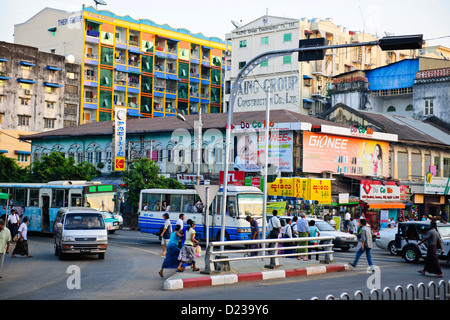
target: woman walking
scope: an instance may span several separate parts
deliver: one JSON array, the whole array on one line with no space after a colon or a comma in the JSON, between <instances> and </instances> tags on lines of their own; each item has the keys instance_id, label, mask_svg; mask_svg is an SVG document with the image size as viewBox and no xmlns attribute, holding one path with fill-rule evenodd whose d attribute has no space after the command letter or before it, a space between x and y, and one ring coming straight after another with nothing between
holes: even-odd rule
<instances>
[{"instance_id":1,"label":"woman walking","mask_svg":"<svg viewBox=\"0 0 450 320\"><path fill-rule=\"evenodd\" d=\"M28 249L27 236L27 229L28 231L27 225L28 221L28 217L24 217L20 226L18 230L18 234L20 235L17 243L14 249L11 257L16 259L16 254L20 255L24 255L28 258L30 258L33 256L29 255Z\"/></svg>"},{"instance_id":2,"label":"woman walking","mask_svg":"<svg viewBox=\"0 0 450 320\"><path fill-rule=\"evenodd\" d=\"M195 232L194 228L195 226L195 222L188 218L187 224L187 228L186 233L185 242L179 254L178 259L180 262L177 268L178 272L183 272L185 268L182 268L183 263L187 263L187 264L191 265L193 271L199 271L200 269L195 267L196 259L195 249L198 243L198 242L195 238Z\"/></svg>"},{"instance_id":3,"label":"woman walking","mask_svg":"<svg viewBox=\"0 0 450 320\"><path fill-rule=\"evenodd\" d=\"M166 254L161 270L159 271L159 275L163 278L163 269L170 269L177 268L179 264L178 258L180 251L178 245L182 242L183 236L181 225L175 225L175 232L171 233L170 239L167 245ZM187 264L184 264L183 267L187 266Z\"/></svg>"},{"instance_id":4,"label":"woman walking","mask_svg":"<svg viewBox=\"0 0 450 320\"><path fill-rule=\"evenodd\" d=\"M435 221L430 222L430 229L422 241L421 241L415 246L419 247L418 246L426 241L428 250L427 251L427 255L425 261L424 269L418 272L425 276L425 272L436 274L442 279L443 275L440 264L438 260L436 252L438 242L443 253L443 248L440 239L440 235L437 229L437 225Z\"/></svg>"}]
</instances>

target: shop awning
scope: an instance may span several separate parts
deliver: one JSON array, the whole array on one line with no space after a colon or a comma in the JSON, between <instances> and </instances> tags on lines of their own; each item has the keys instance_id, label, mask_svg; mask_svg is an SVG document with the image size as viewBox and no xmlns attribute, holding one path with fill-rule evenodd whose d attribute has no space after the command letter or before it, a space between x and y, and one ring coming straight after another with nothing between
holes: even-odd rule
<instances>
[{"instance_id":1,"label":"shop awning","mask_svg":"<svg viewBox=\"0 0 450 320\"><path fill-rule=\"evenodd\" d=\"M405 208L405 204L400 202L385 202L381 203L368 203L369 207L369 209L403 209Z\"/></svg>"}]
</instances>

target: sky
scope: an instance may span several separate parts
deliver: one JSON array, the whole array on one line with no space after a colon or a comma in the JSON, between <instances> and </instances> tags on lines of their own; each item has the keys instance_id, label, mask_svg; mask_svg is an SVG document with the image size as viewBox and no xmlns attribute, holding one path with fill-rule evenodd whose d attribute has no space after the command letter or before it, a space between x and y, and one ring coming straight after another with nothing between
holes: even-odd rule
<instances>
[{"instance_id":1,"label":"sky","mask_svg":"<svg viewBox=\"0 0 450 320\"><path fill-rule=\"evenodd\" d=\"M98 6L98 10L108 10L120 16L128 15L135 19L149 19L158 24L167 24L174 28L185 28L194 33L202 33L208 37L218 37L225 40L225 34L234 30L231 20L246 24L266 14L282 17L299 19L305 17L309 19L316 18L323 19L332 18L334 23L348 28L353 31L364 31L382 38L387 34L400 35L423 34L429 45L442 45L450 48L450 0L444 0L322 0L318 1L304 0L230 0L222 1L174 0L162 1L140 0L106 0L107 6ZM25 22L45 7L49 7L73 12L81 10L83 4L95 6L94 0L0 0L1 5L0 20L0 41L13 42L14 25Z\"/></svg>"}]
</instances>

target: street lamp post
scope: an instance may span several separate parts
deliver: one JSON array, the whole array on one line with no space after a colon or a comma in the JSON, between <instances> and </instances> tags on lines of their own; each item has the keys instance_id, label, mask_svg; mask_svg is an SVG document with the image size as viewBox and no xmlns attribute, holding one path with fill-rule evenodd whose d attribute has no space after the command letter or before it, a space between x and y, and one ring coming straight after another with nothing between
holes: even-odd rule
<instances>
[{"instance_id":1,"label":"street lamp post","mask_svg":"<svg viewBox=\"0 0 450 320\"><path fill-rule=\"evenodd\" d=\"M201 160L202 146L202 115L201 108L199 108L199 116L197 138L197 185L200 185ZM195 134L195 129L192 125L187 122L185 117L179 113L178 112L177 117L177 118L182 121L187 123L194 131Z\"/></svg>"},{"instance_id":2,"label":"street lamp post","mask_svg":"<svg viewBox=\"0 0 450 320\"><path fill-rule=\"evenodd\" d=\"M228 172L230 153L231 135L233 119L233 110L235 101L238 93L238 89L249 73L263 62L271 58L279 57L289 55L296 53L303 54L324 51L330 49L334 49L354 47L379 46L383 50L421 49L423 41L423 35L413 35L411 36L403 36L385 37L376 41L338 45L324 46L319 45L272 51L266 52L259 55L250 60L239 72L232 86L230 94L230 101L228 111L226 130L225 153L225 162L223 188L223 194L221 210L221 241L224 242L225 230L225 219L227 199ZM263 212L263 225L265 226L266 216L264 207ZM265 235L265 231L263 228L263 235ZM264 166L267 168L267 161ZM266 123L267 128L270 125Z\"/></svg>"}]
</instances>

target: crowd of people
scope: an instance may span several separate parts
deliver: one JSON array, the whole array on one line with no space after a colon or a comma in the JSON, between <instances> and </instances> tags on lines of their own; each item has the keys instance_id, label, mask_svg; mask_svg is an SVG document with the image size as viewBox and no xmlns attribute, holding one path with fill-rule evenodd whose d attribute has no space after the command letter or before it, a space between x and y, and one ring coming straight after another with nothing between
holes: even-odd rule
<instances>
[{"instance_id":1,"label":"crowd of people","mask_svg":"<svg viewBox=\"0 0 450 320\"><path fill-rule=\"evenodd\" d=\"M189 218L186 223L188 228L184 229L184 214L180 213L174 229L170 221L169 212L163 215L165 221L160 233L163 261L159 274L162 278L164 269L175 269L179 272L183 272L190 265L193 271L200 271L196 266L196 260L199 256L199 248L195 230L195 222ZM291 255L299 260L308 261L312 256L312 250L316 251L316 260L318 260L318 249L308 248L308 245L315 245L320 234L320 230L316 227L314 219L306 219L306 214L301 212L300 217L295 216L279 218L277 210L273 210L273 215L267 224L268 239L293 238L307 238L311 236L311 240L298 241L279 243L279 253L288 254L297 253L299 255ZM12 209L7 221L0 219L0 278L5 255L9 254L12 246L14 247L11 257L16 258L18 254L31 259L28 249L27 234L29 219L25 216L21 220L16 210ZM370 225L363 215L354 220L348 211L344 214L343 231L353 234L357 234L361 244L353 261L348 265L356 267L360 257L365 253L370 267L375 271L371 255L372 243L372 233ZM443 276L436 254L436 249L442 248L436 229L436 222L448 223L445 218L433 219L424 215L421 220L426 221L431 221L430 228L423 240L418 244L427 242L428 252L426 263L424 269L418 271L424 275L426 271ZM245 220L250 224L251 236L252 241L260 239L260 230L257 220L248 215ZM398 222L413 220L409 217L405 219L400 219L396 222L393 218L389 218L387 225L388 229L396 227ZM259 244L251 244L250 249L256 250L251 252L250 256L258 255ZM332 225L334 219L326 219Z\"/></svg>"}]
</instances>

